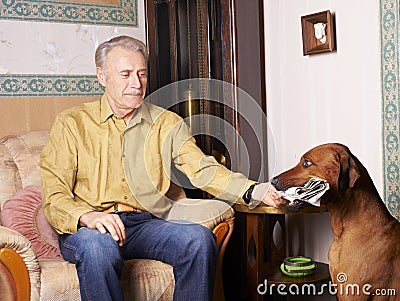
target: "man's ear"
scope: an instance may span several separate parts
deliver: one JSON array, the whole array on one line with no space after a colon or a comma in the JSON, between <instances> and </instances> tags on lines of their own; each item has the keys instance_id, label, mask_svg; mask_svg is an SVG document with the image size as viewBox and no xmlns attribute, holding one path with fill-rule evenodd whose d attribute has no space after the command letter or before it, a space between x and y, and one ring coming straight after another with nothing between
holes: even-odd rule
<instances>
[{"instance_id":1,"label":"man's ear","mask_svg":"<svg viewBox=\"0 0 400 301\"><path fill-rule=\"evenodd\" d=\"M102 68L100 67L96 67L96 72L97 78L100 84L104 87L106 86L105 74Z\"/></svg>"}]
</instances>

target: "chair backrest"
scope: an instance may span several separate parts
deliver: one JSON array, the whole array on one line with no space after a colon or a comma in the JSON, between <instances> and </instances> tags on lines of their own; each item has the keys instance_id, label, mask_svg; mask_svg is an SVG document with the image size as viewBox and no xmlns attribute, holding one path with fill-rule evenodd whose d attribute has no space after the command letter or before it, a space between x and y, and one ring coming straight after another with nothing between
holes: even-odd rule
<instances>
[{"instance_id":1,"label":"chair backrest","mask_svg":"<svg viewBox=\"0 0 400 301\"><path fill-rule=\"evenodd\" d=\"M40 178L39 161L40 163L40 154L49 137L49 131L32 131L30 132L6 136L0 139L0 211L4 202L8 199L16 192L22 188L31 185L41 185Z\"/></svg>"}]
</instances>

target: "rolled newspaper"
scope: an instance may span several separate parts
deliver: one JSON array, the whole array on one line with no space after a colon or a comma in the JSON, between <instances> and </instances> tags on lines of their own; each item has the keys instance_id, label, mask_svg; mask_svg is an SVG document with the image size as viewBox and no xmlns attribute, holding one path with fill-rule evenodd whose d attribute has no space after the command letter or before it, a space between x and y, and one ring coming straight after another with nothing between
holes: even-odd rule
<instances>
[{"instance_id":1,"label":"rolled newspaper","mask_svg":"<svg viewBox=\"0 0 400 301\"><path fill-rule=\"evenodd\" d=\"M303 201L315 206L320 206L320 199L323 194L328 190L329 190L329 186L328 182L322 179L316 178L311 178L307 183L302 186L289 187L286 191L277 191L280 195L291 203L295 201Z\"/></svg>"}]
</instances>

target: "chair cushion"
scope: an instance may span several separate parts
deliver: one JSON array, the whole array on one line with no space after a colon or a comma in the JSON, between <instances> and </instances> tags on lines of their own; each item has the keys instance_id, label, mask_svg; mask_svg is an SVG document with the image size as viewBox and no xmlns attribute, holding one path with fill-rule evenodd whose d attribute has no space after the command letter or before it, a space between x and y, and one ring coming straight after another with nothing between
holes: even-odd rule
<instances>
[{"instance_id":1,"label":"chair cushion","mask_svg":"<svg viewBox=\"0 0 400 301\"><path fill-rule=\"evenodd\" d=\"M1 182L0 189L0 209L4 202L8 199L18 190L22 187L22 184L18 173L18 169L7 147L3 143L3 139L0 139L0 184Z\"/></svg>"},{"instance_id":2,"label":"chair cushion","mask_svg":"<svg viewBox=\"0 0 400 301\"><path fill-rule=\"evenodd\" d=\"M80 300L79 282L76 270L75 265L60 259L41 259L39 262L41 273L41 285L40 292L41 300Z\"/></svg>"},{"instance_id":3,"label":"chair cushion","mask_svg":"<svg viewBox=\"0 0 400 301\"><path fill-rule=\"evenodd\" d=\"M156 300L160 301L173 300L173 293L175 284L172 266L159 261L144 259L133 259L125 262L121 280L121 284L124 291L125 300Z\"/></svg>"},{"instance_id":4,"label":"chair cushion","mask_svg":"<svg viewBox=\"0 0 400 301\"><path fill-rule=\"evenodd\" d=\"M174 281L172 266L159 261L142 259L133 259L125 262L121 279L121 284L124 291L125 300L162 301L170 301L173 299ZM41 269L41 300L80 300L79 283L76 271L75 265L62 260L44 259L39 261Z\"/></svg>"},{"instance_id":5,"label":"chair cushion","mask_svg":"<svg viewBox=\"0 0 400 301\"><path fill-rule=\"evenodd\" d=\"M7 227L15 230L25 236L32 244L38 258L62 258L58 245L58 235L45 217L43 211L41 203L42 194L40 186L32 185L21 189L4 203L1 215L2 224Z\"/></svg>"},{"instance_id":6,"label":"chair cushion","mask_svg":"<svg viewBox=\"0 0 400 301\"><path fill-rule=\"evenodd\" d=\"M22 182L22 187L30 185L40 185L40 171L39 166L40 158L40 154L44 146L48 142L49 132L47 131L33 131L31 132L15 135L6 136L0 140L3 145L8 149L9 153L18 169L19 176Z\"/></svg>"}]
</instances>

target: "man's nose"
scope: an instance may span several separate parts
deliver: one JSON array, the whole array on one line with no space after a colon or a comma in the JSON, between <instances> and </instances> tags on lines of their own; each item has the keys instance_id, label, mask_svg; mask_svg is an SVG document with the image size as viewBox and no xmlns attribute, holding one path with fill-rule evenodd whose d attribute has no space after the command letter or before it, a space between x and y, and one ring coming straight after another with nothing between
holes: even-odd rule
<instances>
[{"instance_id":1,"label":"man's nose","mask_svg":"<svg viewBox=\"0 0 400 301\"><path fill-rule=\"evenodd\" d=\"M130 87L140 88L142 86L139 76L136 74L132 74L129 78L129 83Z\"/></svg>"}]
</instances>

